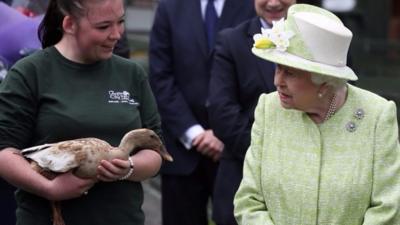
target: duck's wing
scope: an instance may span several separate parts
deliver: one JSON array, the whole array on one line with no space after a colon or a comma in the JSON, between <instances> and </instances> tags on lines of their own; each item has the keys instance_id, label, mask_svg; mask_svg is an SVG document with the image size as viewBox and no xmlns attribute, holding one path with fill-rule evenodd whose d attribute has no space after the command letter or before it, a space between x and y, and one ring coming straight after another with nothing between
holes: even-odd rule
<instances>
[{"instance_id":1,"label":"duck's wing","mask_svg":"<svg viewBox=\"0 0 400 225\"><path fill-rule=\"evenodd\" d=\"M79 167L80 164L87 159L87 150L95 150L97 145L108 145L108 143L96 138L81 138L83 139L78 139L60 142L52 144L47 144L33 147L22 150L24 157L28 158L34 161L41 167L48 170L55 172L66 172L72 169Z\"/></svg>"},{"instance_id":2,"label":"duck's wing","mask_svg":"<svg viewBox=\"0 0 400 225\"><path fill-rule=\"evenodd\" d=\"M79 165L77 160L75 160L76 153L72 151L63 151L59 149L59 145L55 144L54 145L48 146L44 148L32 148L28 154L26 150L24 154L23 152L23 156L34 161L42 168L48 170L55 172L65 172L78 166Z\"/></svg>"},{"instance_id":3,"label":"duck's wing","mask_svg":"<svg viewBox=\"0 0 400 225\"><path fill-rule=\"evenodd\" d=\"M28 155L30 153L42 150L50 147L54 145L55 144L42 144L44 145L40 145L27 148L21 150L21 154L24 156Z\"/></svg>"}]
</instances>

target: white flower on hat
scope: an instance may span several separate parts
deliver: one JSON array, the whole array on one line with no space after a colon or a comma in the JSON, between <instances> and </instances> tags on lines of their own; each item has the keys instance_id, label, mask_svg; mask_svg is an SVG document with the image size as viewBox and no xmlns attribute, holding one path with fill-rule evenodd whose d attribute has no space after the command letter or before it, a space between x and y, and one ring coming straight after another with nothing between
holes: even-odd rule
<instances>
[{"instance_id":1,"label":"white flower on hat","mask_svg":"<svg viewBox=\"0 0 400 225\"><path fill-rule=\"evenodd\" d=\"M284 18L283 18L278 21L273 21L273 25L271 29L269 29L261 28L261 33L255 34L253 37L254 43L254 47L256 48L267 49L271 48L275 46L277 50L284 52L290 44L289 39L294 36L293 32L289 30L285 30L284 22Z\"/></svg>"}]
</instances>

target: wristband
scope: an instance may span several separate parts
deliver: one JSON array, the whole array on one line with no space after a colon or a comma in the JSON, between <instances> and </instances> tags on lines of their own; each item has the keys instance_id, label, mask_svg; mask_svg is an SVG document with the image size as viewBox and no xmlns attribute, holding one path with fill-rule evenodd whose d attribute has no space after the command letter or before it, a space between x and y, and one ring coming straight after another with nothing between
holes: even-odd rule
<instances>
[{"instance_id":1,"label":"wristband","mask_svg":"<svg viewBox=\"0 0 400 225\"><path fill-rule=\"evenodd\" d=\"M128 157L128 159L130 163L130 169L127 174L120 178L118 179L121 180L125 180L131 176L134 170L134 164L131 158L132 157Z\"/></svg>"}]
</instances>

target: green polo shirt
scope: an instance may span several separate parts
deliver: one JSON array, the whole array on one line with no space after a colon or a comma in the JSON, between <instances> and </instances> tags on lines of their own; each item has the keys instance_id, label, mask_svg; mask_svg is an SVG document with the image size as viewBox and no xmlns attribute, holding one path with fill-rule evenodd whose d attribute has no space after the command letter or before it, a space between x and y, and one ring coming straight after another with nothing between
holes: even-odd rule
<instances>
[{"instance_id":1,"label":"green polo shirt","mask_svg":"<svg viewBox=\"0 0 400 225\"><path fill-rule=\"evenodd\" d=\"M21 60L12 68L0 86L0 149L7 147L15 147L20 149L35 145L85 137L95 137L108 141L112 146L117 146L123 135L130 130L144 127L153 129L160 135L160 119L155 101L143 69L131 61L117 56L113 56L107 60L88 65L75 63L63 57L53 46ZM120 181L107 183L99 182L90 190L88 195L62 202L62 214L67 225L103 225L144 224L144 215L141 209L143 194L141 184L137 182ZM18 205L17 214L18 224L51 224L51 211L49 202L42 198L20 190L15 193Z\"/></svg>"}]
</instances>

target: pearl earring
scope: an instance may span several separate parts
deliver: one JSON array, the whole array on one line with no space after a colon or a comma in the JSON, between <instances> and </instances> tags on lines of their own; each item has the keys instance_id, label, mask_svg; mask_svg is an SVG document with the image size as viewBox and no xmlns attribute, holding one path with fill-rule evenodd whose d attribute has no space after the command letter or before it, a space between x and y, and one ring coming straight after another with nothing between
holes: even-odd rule
<instances>
[{"instance_id":1,"label":"pearl earring","mask_svg":"<svg viewBox=\"0 0 400 225\"><path fill-rule=\"evenodd\" d=\"M321 98L323 97L323 94L322 93L318 93L318 97Z\"/></svg>"}]
</instances>

